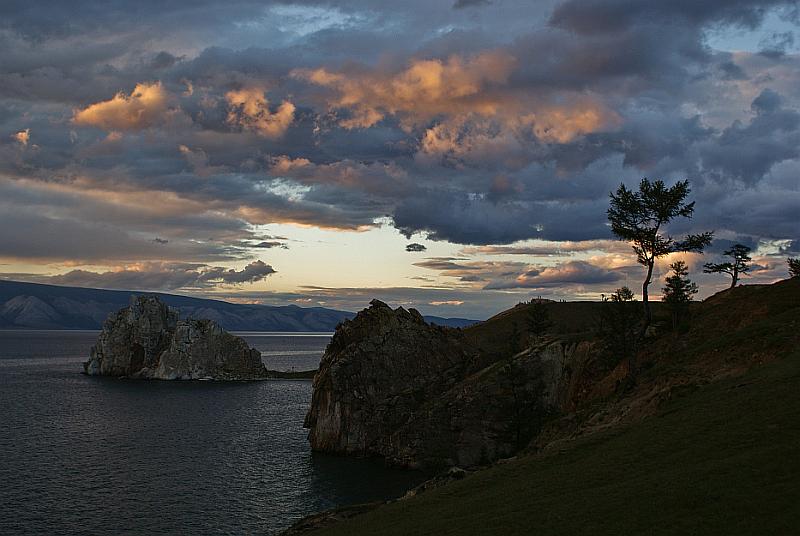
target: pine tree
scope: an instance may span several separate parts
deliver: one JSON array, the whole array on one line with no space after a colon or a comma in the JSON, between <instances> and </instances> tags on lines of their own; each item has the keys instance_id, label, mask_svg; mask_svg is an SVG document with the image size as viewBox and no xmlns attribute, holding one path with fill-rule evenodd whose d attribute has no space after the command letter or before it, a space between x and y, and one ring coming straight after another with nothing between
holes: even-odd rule
<instances>
[{"instance_id":1,"label":"pine tree","mask_svg":"<svg viewBox=\"0 0 800 536\"><path fill-rule=\"evenodd\" d=\"M789 258L787 261L789 272L790 278L800 278L800 258Z\"/></svg>"},{"instance_id":2,"label":"pine tree","mask_svg":"<svg viewBox=\"0 0 800 536\"><path fill-rule=\"evenodd\" d=\"M716 263L705 263L703 273L725 273L731 276L731 283L730 288L734 288L738 281L740 275L746 275L750 270L749 262L753 259L749 256L750 248L741 244L736 244L722 254L732 258L732 262Z\"/></svg>"},{"instance_id":3,"label":"pine tree","mask_svg":"<svg viewBox=\"0 0 800 536\"><path fill-rule=\"evenodd\" d=\"M553 326L553 322L550 320L549 313L546 304L541 301L541 299L538 299L532 302L527 317L527 324L528 332L531 337L539 337L543 335Z\"/></svg>"},{"instance_id":4,"label":"pine tree","mask_svg":"<svg viewBox=\"0 0 800 536\"><path fill-rule=\"evenodd\" d=\"M651 282L655 260L674 252L700 252L711 243L713 233L689 234L682 240L676 240L666 233L664 228L674 219L679 217L691 218L694 211L694 202L686 203L686 199L691 190L688 181L680 181L668 188L662 180L650 181L643 177L637 191L630 190L622 183L615 193L610 193L610 206L607 212L612 232L620 239L631 243L638 260L647 270L645 279L642 285L642 291L645 319L640 331L640 337L644 335L647 327L652 319L648 290Z\"/></svg>"},{"instance_id":5,"label":"pine tree","mask_svg":"<svg viewBox=\"0 0 800 536\"><path fill-rule=\"evenodd\" d=\"M509 346L510 352L513 356L520 352L521 348L520 341L521 336L519 328L517 322L513 322L510 337Z\"/></svg>"},{"instance_id":6,"label":"pine tree","mask_svg":"<svg viewBox=\"0 0 800 536\"><path fill-rule=\"evenodd\" d=\"M638 346L638 339L637 335L643 314L642 309L639 304L635 301L633 292L627 287L621 287L608 297L603 296L603 306L601 310L599 332L610 361L609 366L613 367L623 359L628 361L631 378L635 375L636 364L635 359Z\"/></svg>"},{"instance_id":7,"label":"pine tree","mask_svg":"<svg viewBox=\"0 0 800 536\"><path fill-rule=\"evenodd\" d=\"M676 261L669 266L673 274L665 278L666 286L662 288L663 296L662 301L668 304L672 313L672 317L673 329L677 329L680 322L685 313L692 298L698 291L697 285L688 279L688 269L684 261Z\"/></svg>"}]
</instances>

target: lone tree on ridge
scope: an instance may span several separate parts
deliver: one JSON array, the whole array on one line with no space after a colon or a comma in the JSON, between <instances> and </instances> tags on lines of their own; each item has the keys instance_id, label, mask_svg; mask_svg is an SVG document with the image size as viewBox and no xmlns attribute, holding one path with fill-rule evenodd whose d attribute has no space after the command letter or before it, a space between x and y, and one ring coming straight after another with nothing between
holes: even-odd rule
<instances>
[{"instance_id":1,"label":"lone tree on ridge","mask_svg":"<svg viewBox=\"0 0 800 536\"><path fill-rule=\"evenodd\" d=\"M680 181L668 188L662 180L650 181L643 177L637 191L630 190L624 184L620 185L616 192L610 194L610 206L607 212L613 233L621 240L630 242L637 257L638 262L646 267L646 276L642 286L642 293L644 312L644 322L640 331L640 337L644 335L652 319L648 290L653 274L653 270L656 259L675 252L700 252L712 242L713 233L689 234L682 240L677 240L664 232L664 227L676 217L692 218L695 202L685 203L686 198L691 191L688 180Z\"/></svg>"},{"instance_id":2,"label":"lone tree on ridge","mask_svg":"<svg viewBox=\"0 0 800 536\"><path fill-rule=\"evenodd\" d=\"M738 243L726 251L722 255L732 257L732 262L714 263L705 263L703 273L725 273L731 276L731 283L730 288L734 288L738 282L739 276L747 274L750 270L750 262L752 259L749 255L751 248Z\"/></svg>"}]
</instances>

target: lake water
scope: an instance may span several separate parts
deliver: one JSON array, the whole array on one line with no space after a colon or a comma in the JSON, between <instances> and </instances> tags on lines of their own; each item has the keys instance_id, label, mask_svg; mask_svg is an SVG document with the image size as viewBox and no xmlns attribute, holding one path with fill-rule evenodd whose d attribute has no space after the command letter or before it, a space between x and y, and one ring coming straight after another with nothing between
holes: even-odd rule
<instances>
[{"instance_id":1,"label":"lake water","mask_svg":"<svg viewBox=\"0 0 800 536\"><path fill-rule=\"evenodd\" d=\"M272 534L307 514L337 506L399 496L423 479L418 473L386 468L380 461L311 454L302 424L312 394L310 381L269 381L240 383L133 381L83 376L80 372L97 332L0 331L0 534ZM316 368L330 335L245 333L244 338L263 353L267 367L278 370L304 370Z\"/></svg>"}]
</instances>

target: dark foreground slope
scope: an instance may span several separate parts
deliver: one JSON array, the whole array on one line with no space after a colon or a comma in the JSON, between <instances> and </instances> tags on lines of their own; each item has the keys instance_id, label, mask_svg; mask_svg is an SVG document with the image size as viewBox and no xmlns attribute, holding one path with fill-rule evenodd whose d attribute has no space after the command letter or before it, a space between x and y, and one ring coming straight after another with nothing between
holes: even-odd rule
<instances>
[{"instance_id":1,"label":"dark foreground slope","mask_svg":"<svg viewBox=\"0 0 800 536\"><path fill-rule=\"evenodd\" d=\"M513 460L478 471L464 479L388 505L323 530L320 534L682 534L793 534L800 521L800 457L796 456L800 435L800 278L769 285L743 286L717 294L693 308L690 325L676 333L664 330L649 339L639 358L640 373L634 386L624 386L625 365L585 369L584 382L570 390L574 398L546 423L536 439ZM502 338L481 336L494 322L500 329L514 319L524 320L525 310L519 308L464 332L486 351L502 352ZM558 332L569 337L583 330L572 331L555 316ZM569 304L551 304L554 310Z\"/></svg>"},{"instance_id":2,"label":"dark foreground slope","mask_svg":"<svg viewBox=\"0 0 800 536\"><path fill-rule=\"evenodd\" d=\"M321 535L400 535L659 534L794 534L800 524L800 455L800 353L796 352L782 360L753 370L740 377L727 379L699 389L687 388L661 407L655 415L639 423L583 438L557 449L496 466L408 500L398 501L316 533Z\"/></svg>"}]
</instances>

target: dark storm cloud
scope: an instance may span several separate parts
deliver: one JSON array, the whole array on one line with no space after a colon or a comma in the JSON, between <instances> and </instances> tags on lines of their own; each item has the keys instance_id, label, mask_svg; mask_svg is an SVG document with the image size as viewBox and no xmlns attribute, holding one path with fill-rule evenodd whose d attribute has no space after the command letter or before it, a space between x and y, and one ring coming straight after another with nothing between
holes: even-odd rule
<instances>
[{"instance_id":1,"label":"dark storm cloud","mask_svg":"<svg viewBox=\"0 0 800 536\"><path fill-rule=\"evenodd\" d=\"M505 244L529 238L539 238L549 240L578 240L610 237L610 233L605 224L604 212L607 204L605 200L588 202L555 204L556 203L516 202L494 203L486 198L464 195L457 198L450 192L429 192L422 197L411 199L397 207L394 218L395 224L402 233L409 237L417 233L425 234L430 240L445 240L462 244Z\"/></svg>"},{"instance_id":2,"label":"dark storm cloud","mask_svg":"<svg viewBox=\"0 0 800 536\"><path fill-rule=\"evenodd\" d=\"M702 156L705 167L710 170L717 170L727 177L738 179L751 184L759 181L776 164L783 161L796 158L800 155L800 113L793 109L783 108L783 99L778 93L766 88L752 103L751 107L756 115L746 124L736 122L722 132L712 143L702 144Z\"/></svg>"},{"instance_id":3,"label":"dark storm cloud","mask_svg":"<svg viewBox=\"0 0 800 536\"><path fill-rule=\"evenodd\" d=\"M492 3L491 0L457 0L453 5L453 9L459 9L489 5Z\"/></svg>"},{"instance_id":4,"label":"dark storm cloud","mask_svg":"<svg viewBox=\"0 0 800 536\"><path fill-rule=\"evenodd\" d=\"M638 24L668 24L672 23L698 25L713 23L733 24L751 28L758 26L769 8L794 4L778 0L707 0L700 2L689 0L676 0L668 2L657 0L566 0L554 10L551 21L556 26L566 28L579 33L589 34L619 31Z\"/></svg>"}]
</instances>

